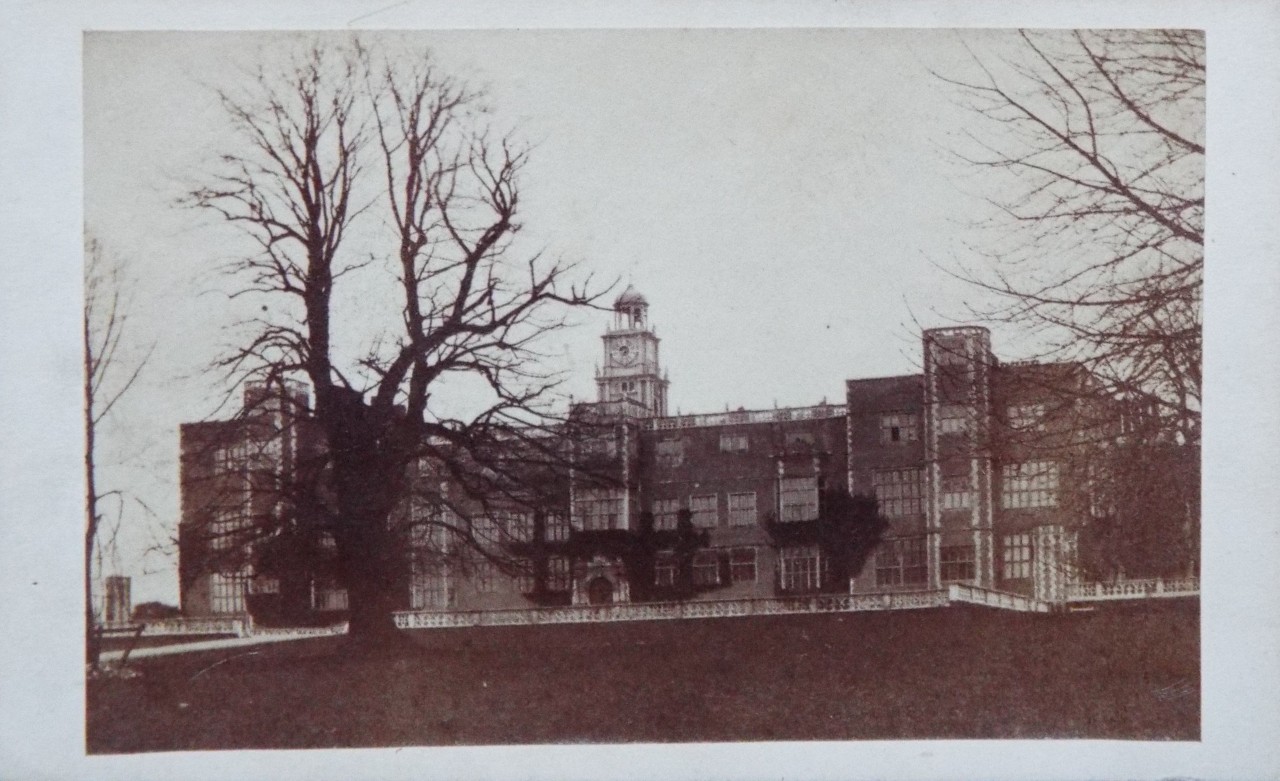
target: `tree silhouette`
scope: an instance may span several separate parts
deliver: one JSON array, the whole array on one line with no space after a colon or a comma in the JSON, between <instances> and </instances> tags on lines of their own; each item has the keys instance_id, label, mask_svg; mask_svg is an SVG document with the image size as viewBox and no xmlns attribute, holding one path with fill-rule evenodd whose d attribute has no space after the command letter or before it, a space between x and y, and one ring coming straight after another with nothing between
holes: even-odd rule
<instances>
[{"instance_id":1,"label":"tree silhouette","mask_svg":"<svg viewBox=\"0 0 1280 781\"><path fill-rule=\"evenodd\" d=\"M240 142L186 201L245 231L257 246L231 268L241 295L260 295L264 310L250 322L246 341L219 364L237 380L256 379L273 385L302 376L315 394L312 406L289 413L322 432L323 496L308 507L314 524L336 542L336 572L348 591L351 638L362 641L394 637L393 608L411 533L403 511L416 492L430 493L430 483L414 480L415 469L425 462L477 496L510 488L514 475L502 453L514 447L552 457L547 410L559 377L540 368L539 338L563 325L565 309L596 304L597 293L569 282L570 265L519 249L520 177L528 152L510 136L495 136L488 128L481 96L438 70L427 52L382 56L355 40L345 47L307 47L281 73L260 69L245 91L221 93L222 104ZM461 376L474 384L479 412L448 414L433 402L436 392ZM482 547L467 513L439 522L472 548ZM343 311L340 292L362 299L360 312ZM366 351L355 356L345 346L360 341ZM387 231L361 223L378 217ZM449 496L419 497L447 504ZM362 274L372 264L380 274Z\"/></svg>"}]
</instances>

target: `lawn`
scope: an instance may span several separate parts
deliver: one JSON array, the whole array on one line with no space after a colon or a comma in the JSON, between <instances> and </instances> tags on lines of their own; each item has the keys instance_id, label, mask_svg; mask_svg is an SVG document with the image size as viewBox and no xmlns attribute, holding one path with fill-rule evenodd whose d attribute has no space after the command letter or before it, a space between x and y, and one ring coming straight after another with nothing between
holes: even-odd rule
<instances>
[{"instance_id":1,"label":"lawn","mask_svg":"<svg viewBox=\"0 0 1280 781\"><path fill-rule=\"evenodd\" d=\"M350 656L339 638L323 638L137 660L138 678L89 681L87 744L92 753L231 748L280 748L574 742L642 742L1046 737L1197 740L1199 736L1199 614L1195 600L1179 600L1071 614L1020 614L967 606L932 610L599 624L425 630L412 633L413 644L389 656Z\"/></svg>"}]
</instances>

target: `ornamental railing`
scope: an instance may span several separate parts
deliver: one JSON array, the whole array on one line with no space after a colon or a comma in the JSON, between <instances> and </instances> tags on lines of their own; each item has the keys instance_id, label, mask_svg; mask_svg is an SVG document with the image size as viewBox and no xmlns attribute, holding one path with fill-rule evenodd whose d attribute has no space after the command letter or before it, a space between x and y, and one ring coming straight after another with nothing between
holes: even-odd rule
<instances>
[{"instance_id":1,"label":"ornamental railing","mask_svg":"<svg viewBox=\"0 0 1280 781\"><path fill-rule=\"evenodd\" d=\"M142 636L173 635L222 635L227 634L243 637L256 634L251 618L245 616L176 618L143 622Z\"/></svg>"},{"instance_id":2,"label":"ornamental railing","mask_svg":"<svg viewBox=\"0 0 1280 781\"><path fill-rule=\"evenodd\" d=\"M1199 579L1193 577L1167 580L1161 579L1127 580L1108 583L1079 583L1066 585L1066 602L1121 600L1153 598L1196 596L1200 593Z\"/></svg>"},{"instance_id":3,"label":"ornamental railing","mask_svg":"<svg viewBox=\"0 0 1280 781\"><path fill-rule=\"evenodd\" d=\"M556 624L749 616L895 610L943 607L958 602L970 603L1023 612L1048 612L1049 604L1023 596L955 584L943 589L863 594L831 594L788 597L655 603L621 603L605 605L581 605L546 608L523 608L465 611L403 611L395 614L396 626L405 629L455 627Z\"/></svg>"},{"instance_id":4,"label":"ornamental railing","mask_svg":"<svg viewBox=\"0 0 1280 781\"><path fill-rule=\"evenodd\" d=\"M645 425L648 430L675 430L685 428L704 427L751 423L768 423L801 420L812 420L844 417L846 413L845 407L841 405L824 404L811 407L748 411L741 411L707 414L652 418L646 421Z\"/></svg>"}]
</instances>

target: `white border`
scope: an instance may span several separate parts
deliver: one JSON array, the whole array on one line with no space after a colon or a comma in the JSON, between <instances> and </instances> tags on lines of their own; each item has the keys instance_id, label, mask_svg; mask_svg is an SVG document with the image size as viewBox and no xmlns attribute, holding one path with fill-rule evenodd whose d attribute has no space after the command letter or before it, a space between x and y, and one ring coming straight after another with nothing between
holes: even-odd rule
<instances>
[{"instance_id":1,"label":"white border","mask_svg":"<svg viewBox=\"0 0 1280 781\"><path fill-rule=\"evenodd\" d=\"M17 778L405 778L421 776L555 778L924 778L1273 777L1280 769L1280 600L1275 595L1280 546L1274 495L1280 454L1280 354L1270 337L1280 332L1279 177L1280 9L1275 2L932 2L676 3L649 2L443 3L330 2L81 3L9 4L0 35L0 180L6 185L0 207L0 274L0 584L4 652L0 663L0 775ZM80 505L79 324L81 192L80 47L83 29L351 28L868 26L923 27L1196 27L1209 31L1209 271L1206 284L1205 595L1203 602L1204 697L1202 742L969 741L586 746L196 753L84 758L80 657Z\"/></svg>"}]
</instances>

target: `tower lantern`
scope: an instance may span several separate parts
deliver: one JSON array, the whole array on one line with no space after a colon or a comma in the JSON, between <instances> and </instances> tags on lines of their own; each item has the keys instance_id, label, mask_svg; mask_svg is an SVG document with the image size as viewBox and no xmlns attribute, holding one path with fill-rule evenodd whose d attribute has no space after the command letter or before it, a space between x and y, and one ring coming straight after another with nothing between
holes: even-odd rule
<instances>
[{"instance_id":1,"label":"tower lantern","mask_svg":"<svg viewBox=\"0 0 1280 781\"><path fill-rule=\"evenodd\" d=\"M599 402L617 402L627 407L629 413L647 417L666 415L667 381L660 371L658 347L659 341L648 320L648 300L630 284L614 302L614 316L612 325L602 337L605 356L603 364L596 377Z\"/></svg>"}]
</instances>

